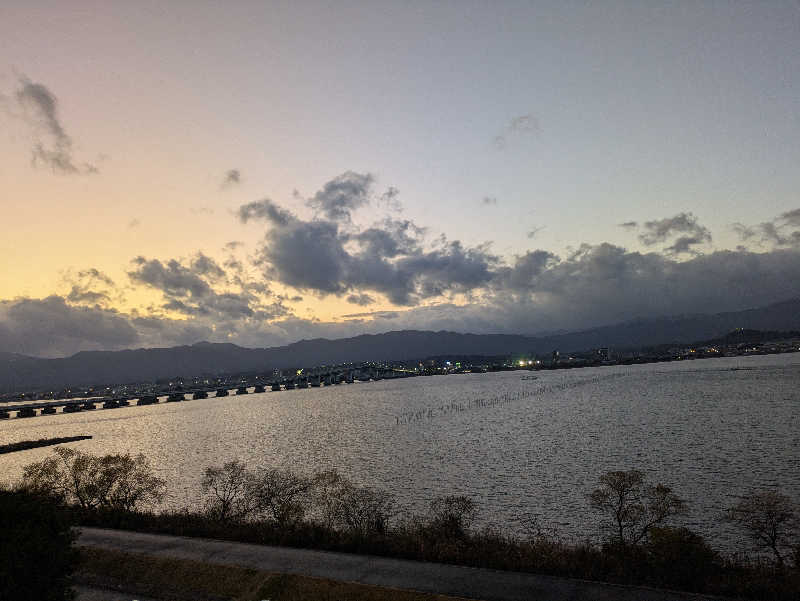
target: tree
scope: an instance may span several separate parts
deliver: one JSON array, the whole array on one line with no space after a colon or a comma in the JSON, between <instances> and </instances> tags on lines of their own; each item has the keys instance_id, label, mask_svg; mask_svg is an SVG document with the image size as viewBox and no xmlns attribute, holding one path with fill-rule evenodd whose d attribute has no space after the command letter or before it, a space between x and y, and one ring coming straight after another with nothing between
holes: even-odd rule
<instances>
[{"instance_id":1,"label":"tree","mask_svg":"<svg viewBox=\"0 0 800 601\"><path fill-rule=\"evenodd\" d=\"M621 545L636 545L646 538L651 528L665 522L669 517L686 512L685 502L674 494L670 488L661 484L651 485L645 482L643 474L636 469L626 471L608 471L599 477L601 487L594 490L589 496L592 507L608 516L605 526L610 532L613 543Z\"/></svg>"},{"instance_id":2,"label":"tree","mask_svg":"<svg viewBox=\"0 0 800 601\"><path fill-rule=\"evenodd\" d=\"M206 512L213 518L223 522L243 520L253 511L253 501L251 491L253 483L253 477L244 464L235 460L225 463L222 467L214 466L205 468L203 478L201 482L201 488L208 497L205 504Z\"/></svg>"},{"instance_id":3,"label":"tree","mask_svg":"<svg viewBox=\"0 0 800 601\"><path fill-rule=\"evenodd\" d=\"M68 514L52 496L43 496L23 489L15 490L0 490L0 599L24 601L68 601L74 598L70 585L71 575L77 559L73 544L76 533L72 530Z\"/></svg>"},{"instance_id":4,"label":"tree","mask_svg":"<svg viewBox=\"0 0 800 601\"><path fill-rule=\"evenodd\" d=\"M385 533L394 511L395 500L389 493L375 488L357 486L334 471L317 474L315 480L316 496L323 512L323 518L328 527L352 532L362 536Z\"/></svg>"},{"instance_id":5,"label":"tree","mask_svg":"<svg viewBox=\"0 0 800 601\"><path fill-rule=\"evenodd\" d=\"M726 516L728 520L737 524L745 529L757 548L771 551L780 567L784 566L784 554L792 551L792 546L800 528L800 522L797 507L789 497L775 491L763 491L751 493L741 498L735 506L728 508Z\"/></svg>"},{"instance_id":6,"label":"tree","mask_svg":"<svg viewBox=\"0 0 800 601\"><path fill-rule=\"evenodd\" d=\"M310 501L309 497L314 485L314 480L291 471L271 468L260 470L252 479L248 487L248 492L255 511L268 519L273 520L281 525L290 525L302 520L308 507Z\"/></svg>"},{"instance_id":7,"label":"tree","mask_svg":"<svg viewBox=\"0 0 800 601\"><path fill-rule=\"evenodd\" d=\"M431 502L429 514L429 528L446 538L463 538L472 524L477 514L477 510L471 498L461 495L438 496Z\"/></svg>"},{"instance_id":8,"label":"tree","mask_svg":"<svg viewBox=\"0 0 800 601\"><path fill-rule=\"evenodd\" d=\"M67 503L76 504L85 509L104 508L130 510L160 502L164 496L165 481L155 476L143 454L133 457L129 454L113 454L97 456L64 447L56 447L52 456L24 467L22 485L30 491L55 497Z\"/></svg>"}]
</instances>

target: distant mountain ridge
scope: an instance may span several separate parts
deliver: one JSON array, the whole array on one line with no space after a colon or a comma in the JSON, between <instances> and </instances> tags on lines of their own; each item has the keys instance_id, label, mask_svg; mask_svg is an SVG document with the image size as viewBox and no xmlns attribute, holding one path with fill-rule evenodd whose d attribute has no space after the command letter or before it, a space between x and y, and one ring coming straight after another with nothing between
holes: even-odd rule
<instances>
[{"instance_id":1,"label":"distant mountain ridge","mask_svg":"<svg viewBox=\"0 0 800 601\"><path fill-rule=\"evenodd\" d=\"M374 360L407 360L439 355L504 355L520 353L545 354L557 349L565 353L603 347L618 349L642 348L671 343L679 344L720 337L737 328L760 330L800 330L800 298L763 307L742 311L707 315L701 314L634 321L569 333L538 336L499 334L468 334L410 330L361 335L337 340L322 339L304 340L280 347L250 349L227 343L202 342L190 346L112 351L83 351L66 358L50 359L28 357L11 353L0 353L0 391L43 389L60 389L65 387L145 381L178 376L211 375Z\"/></svg>"}]
</instances>

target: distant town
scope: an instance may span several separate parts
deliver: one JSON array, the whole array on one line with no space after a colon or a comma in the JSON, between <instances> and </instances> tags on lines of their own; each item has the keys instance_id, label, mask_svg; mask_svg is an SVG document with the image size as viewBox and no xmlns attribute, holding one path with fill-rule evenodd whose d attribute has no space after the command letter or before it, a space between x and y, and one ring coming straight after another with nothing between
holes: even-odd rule
<instances>
[{"instance_id":1,"label":"distant town","mask_svg":"<svg viewBox=\"0 0 800 601\"><path fill-rule=\"evenodd\" d=\"M181 375L172 378L130 383L106 383L85 387L7 393L0 395L0 419L83 411L99 408L110 409L134 404L143 405L224 396L368 382L399 378L497 372L517 370L533 371L694 360L721 357L745 356L800 352L800 332L767 332L737 329L720 338L686 346L662 345L646 349L619 351L604 347L578 352L565 353L555 350L545 356L520 353L504 356L458 355L436 356L412 360L347 363L245 373Z\"/></svg>"}]
</instances>

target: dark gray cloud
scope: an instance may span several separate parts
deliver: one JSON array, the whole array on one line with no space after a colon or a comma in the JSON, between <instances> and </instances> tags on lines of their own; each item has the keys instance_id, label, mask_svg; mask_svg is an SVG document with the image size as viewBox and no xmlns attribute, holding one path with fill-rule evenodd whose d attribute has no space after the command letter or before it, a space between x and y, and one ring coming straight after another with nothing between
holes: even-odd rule
<instances>
[{"instance_id":1,"label":"dark gray cloud","mask_svg":"<svg viewBox=\"0 0 800 601\"><path fill-rule=\"evenodd\" d=\"M22 77L19 82L20 86L16 93L16 99L27 113L37 130L37 137L32 150L32 161L34 165L43 165L50 168L55 172L66 174L93 174L99 171L95 165L87 163L76 164L73 155L72 140L61 123L58 113L58 102L56 96L44 85Z\"/></svg>"},{"instance_id":2,"label":"dark gray cloud","mask_svg":"<svg viewBox=\"0 0 800 601\"><path fill-rule=\"evenodd\" d=\"M369 295L364 293L359 294L351 294L346 297L347 302L361 306L366 306L374 303L375 299Z\"/></svg>"},{"instance_id":3,"label":"dark gray cloud","mask_svg":"<svg viewBox=\"0 0 800 601\"><path fill-rule=\"evenodd\" d=\"M127 274L133 281L160 290L170 297L190 297L199 299L210 296L213 292L208 282L190 268L183 265L178 261L173 259L163 263L157 259L148 260L140 255L132 261L135 268Z\"/></svg>"},{"instance_id":4,"label":"dark gray cloud","mask_svg":"<svg viewBox=\"0 0 800 601\"><path fill-rule=\"evenodd\" d=\"M659 243L663 243L670 239L675 238L672 245L664 249L668 254L694 253L693 246L711 242L712 238L710 231L699 223L696 217L691 213L682 212L672 217L656 220L648 221L643 224L644 232L638 236L640 241L647 246L652 246Z\"/></svg>"},{"instance_id":5,"label":"dark gray cloud","mask_svg":"<svg viewBox=\"0 0 800 601\"><path fill-rule=\"evenodd\" d=\"M735 223L731 226L744 242L754 242L759 245L763 246L800 248L800 209L795 209L783 213L772 220L763 222L757 225L751 226L740 223Z\"/></svg>"},{"instance_id":6,"label":"dark gray cloud","mask_svg":"<svg viewBox=\"0 0 800 601\"><path fill-rule=\"evenodd\" d=\"M241 183L241 174L240 170L236 169L229 169L226 173L221 184L221 188L226 188L237 185Z\"/></svg>"},{"instance_id":7,"label":"dark gray cloud","mask_svg":"<svg viewBox=\"0 0 800 601\"><path fill-rule=\"evenodd\" d=\"M350 222L352 212L361 207L369 204L374 177L370 174L362 174L351 171L347 171L326 183L307 203L311 207L322 215L326 220Z\"/></svg>"},{"instance_id":8,"label":"dark gray cloud","mask_svg":"<svg viewBox=\"0 0 800 601\"><path fill-rule=\"evenodd\" d=\"M293 215L288 211L279 207L269 199L258 200L241 206L238 211L238 215L241 222L246 223L251 220L258 219L264 220L275 225L284 226L288 224L290 220L294 219Z\"/></svg>"},{"instance_id":9,"label":"dark gray cloud","mask_svg":"<svg viewBox=\"0 0 800 601\"><path fill-rule=\"evenodd\" d=\"M43 299L24 298L0 302L0 350L38 356L65 356L81 350L119 349L131 347L139 342L139 334L127 318L114 311L97 307L76 306L68 303L61 296L51 296Z\"/></svg>"},{"instance_id":10,"label":"dark gray cloud","mask_svg":"<svg viewBox=\"0 0 800 601\"><path fill-rule=\"evenodd\" d=\"M414 305L426 298L451 293L465 292L491 279L491 266L498 260L484 249L465 249L460 243L443 241L436 247L424 250L422 244L423 229L416 226L410 221L386 219L372 227L353 232L342 230L343 213L323 211L333 217L304 221L268 200L241 206L239 211L240 219L245 222L255 217L263 219L270 226L258 253L258 262L267 278L301 290L307 290L319 295L342 295L357 291L383 293L392 303L403 305Z\"/></svg>"},{"instance_id":11,"label":"dark gray cloud","mask_svg":"<svg viewBox=\"0 0 800 601\"><path fill-rule=\"evenodd\" d=\"M540 130L538 121L531 113L520 115L512 118L499 134L495 136L494 141L495 146L501 150L506 148L509 140L516 136L537 134Z\"/></svg>"},{"instance_id":12,"label":"dark gray cloud","mask_svg":"<svg viewBox=\"0 0 800 601\"><path fill-rule=\"evenodd\" d=\"M545 331L579 329L637 319L690 313L734 311L800 297L800 249L781 249L758 253L745 250L719 251L681 261L659 253L630 252L612 244L582 245L578 250L562 258L546 250L531 250L508 264L493 263L488 270L489 282L479 264L478 274L469 285L484 290L478 299L468 304L439 303L400 310L353 313L342 317L347 321L327 322L296 317L282 307L282 298L254 300L245 308L241 294L218 293L200 307L189 295L170 299L187 319L173 319L157 315L123 314L97 307L76 307L63 297L0 301L0 350L54 356L90 349L187 344L201 340L230 341L247 346L270 346L321 336L333 338L401 329L447 330L482 333L535 333ZM467 250L438 249L442 256L468 254ZM169 260L161 264L169 272Z\"/></svg>"},{"instance_id":13,"label":"dark gray cloud","mask_svg":"<svg viewBox=\"0 0 800 601\"><path fill-rule=\"evenodd\" d=\"M782 213L779 218L780 220L784 221L787 225L800 228L800 208L786 212Z\"/></svg>"},{"instance_id":14,"label":"dark gray cloud","mask_svg":"<svg viewBox=\"0 0 800 601\"><path fill-rule=\"evenodd\" d=\"M288 311L279 299L273 299L266 283L247 281L243 273L229 274L212 258L199 251L187 261L173 259L166 261L136 257L132 262L135 268L127 273L131 281L160 291L164 297L160 310L172 313L179 313L220 325L226 324L233 328L233 322L247 319L268 320L286 315ZM228 287L224 292L217 289L220 285ZM227 262L225 266L241 267Z\"/></svg>"}]
</instances>

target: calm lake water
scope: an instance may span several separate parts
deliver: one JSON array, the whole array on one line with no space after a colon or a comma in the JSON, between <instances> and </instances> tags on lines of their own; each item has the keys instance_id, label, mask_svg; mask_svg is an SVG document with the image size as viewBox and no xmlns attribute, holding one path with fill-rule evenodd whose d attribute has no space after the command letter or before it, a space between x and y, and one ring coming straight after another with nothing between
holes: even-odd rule
<instances>
[{"instance_id":1,"label":"calm lake water","mask_svg":"<svg viewBox=\"0 0 800 601\"><path fill-rule=\"evenodd\" d=\"M90 435L95 438L69 445L92 453L143 452L168 484L168 505L185 506L196 502L203 467L237 458L252 466L280 466L306 472L335 468L354 481L391 490L404 508L421 511L436 494L471 494L480 508L482 522L514 532L525 515L535 515L570 538L597 538L598 532L586 498L604 470L638 468L654 480L670 485L689 502L690 513L682 522L702 532L719 548L733 549L741 537L718 520L724 508L735 502L736 494L756 488L775 486L800 501L800 353L793 354L539 372L537 381L522 380L526 372L427 377L258 394L3 421L0 425L0 443L59 436ZM46 457L52 449L43 448L0 456L0 478L14 480L25 464Z\"/></svg>"}]
</instances>

